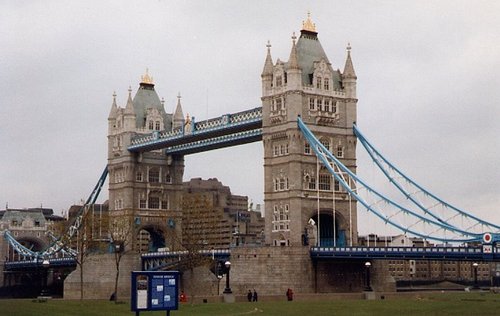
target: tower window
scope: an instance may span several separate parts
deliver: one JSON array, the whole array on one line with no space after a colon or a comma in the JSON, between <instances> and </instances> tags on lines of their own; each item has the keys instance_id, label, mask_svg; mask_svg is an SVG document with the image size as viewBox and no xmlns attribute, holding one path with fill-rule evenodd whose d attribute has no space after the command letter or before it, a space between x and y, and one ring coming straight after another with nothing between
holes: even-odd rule
<instances>
[{"instance_id":1,"label":"tower window","mask_svg":"<svg viewBox=\"0 0 500 316\"><path fill-rule=\"evenodd\" d=\"M155 130L159 131L160 129L160 121L156 121L155 124Z\"/></svg>"},{"instance_id":2,"label":"tower window","mask_svg":"<svg viewBox=\"0 0 500 316\"><path fill-rule=\"evenodd\" d=\"M333 113L337 113L337 101L333 101L332 104L332 111Z\"/></svg>"},{"instance_id":3,"label":"tower window","mask_svg":"<svg viewBox=\"0 0 500 316\"><path fill-rule=\"evenodd\" d=\"M277 76L276 79L276 86L278 87L282 86L282 76L280 75L281 76Z\"/></svg>"},{"instance_id":4,"label":"tower window","mask_svg":"<svg viewBox=\"0 0 500 316\"><path fill-rule=\"evenodd\" d=\"M149 169L148 180L151 183L159 183L160 178L159 175L159 171L154 169L150 170Z\"/></svg>"},{"instance_id":5,"label":"tower window","mask_svg":"<svg viewBox=\"0 0 500 316\"><path fill-rule=\"evenodd\" d=\"M172 183L172 178L170 174L168 172L165 176L165 183Z\"/></svg>"},{"instance_id":6,"label":"tower window","mask_svg":"<svg viewBox=\"0 0 500 316\"><path fill-rule=\"evenodd\" d=\"M319 177L319 190L326 191L332 190L331 189L331 176L328 174L320 174Z\"/></svg>"},{"instance_id":7,"label":"tower window","mask_svg":"<svg viewBox=\"0 0 500 316\"><path fill-rule=\"evenodd\" d=\"M311 110L315 110L315 100L314 98L310 98L309 101L309 109Z\"/></svg>"},{"instance_id":8,"label":"tower window","mask_svg":"<svg viewBox=\"0 0 500 316\"><path fill-rule=\"evenodd\" d=\"M316 82L316 87L317 89L321 89L322 85L322 79L321 77L317 77Z\"/></svg>"},{"instance_id":9,"label":"tower window","mask_svg":"<svg viewBox=\"0 0 500 316\"><path fill-rule=\"evenodd\" d=\"M309 180L308 185L308 189L311 190L315 190L316 188L316 179L312 177Z\"/></svg>"},{"instance_id":10,"label":"tower window","mask_svg":"<svg viewBox=\"0 0 500 316\"><path fill-rule=\"evenodd\" d=\"M275 110L278 111L280 110L283 109L283 103L281 98L279 98L275 100L275 105L276 103Z\"/></svg>"},{"instance_id":11,"label":"tower window","mask_svg":"<svg viewBox=\"0 0 500 316\"><path fill-rule=\"evenodd\" d=\"M324 78L324 88L325 90L329 90L329 78Z\"/></svg>"},{"instance_id":12,"label":"tower window","mask_svg":"<svg viewBox=\"0 0 500 316\"><path fill-rule=\"evenodd\" d=\"M343 158L344 156L344 151L343 147L339 145L338 147L337 145L337 157L339 158Z\"/></svg>"},{"instance_id":13,"label":"tower window","mask_svg":"<svg viewBox=\"0 0 500 316\"><path fill-rule=\"evenodd\" d=\"M311 154L311 149L310 144L306 142L304 145L304 153L307 154Z\"/></svg>"},{"instance_id":14,"label":"tower window","mask_svg":"<svg viewBox=\"0 0 500 316\"><path fill-rule=\"evenodd\" d=\"M148 128L149 126L149 130L153 130L154 124L154 122L153 121L149 121Z\"/></svg>"},{"instance_id":15,"label":"tower window","mask_svg":"<svg viewBox=\"0 0 500 316\"><path fill-rule=\"evenodd\" d=\"M329 140L324 138L323 137L320 141L320 142L326 149L326 150L330 151L330 147Z\"/></svg>"},{"instance_id":16,"label":"tower window","mask_svg":"<svg viewBox=\"0 0 500 316\"><path fill-rule=\"evenodd\" d=\"M139 208L142 209L146 209L147 205L146 204L146 200L144 199L140 199L139 202Z\"/></svg>"},{"instance_id":17,"label":"tower window","mask_svg":"<svg viewBox=\"0 0 500 316\"><path fill-rule=\"evenodd\" d=\"M338 180L335 180L334 183L334 190L337 192L341 191L340 190L340 184Z\"/></svg>"},{"instance_id":18,"label":"tower window","mask_svg":"<svg viewBox=\"0 0 500 316\"><path fill-rule=\"evenodd\" d=\"M143 181L143 176L142 172L137 172L136 175L136 181L141 182Z\"/></svg>"},{"instance_id":19,"label":"tower window","mask_svg":"<svg viewBox=\"0 0 500 316\"><path fill-rule=\"evenodd\" d=\"M160 207L160 201L158 197L149 197L148 202L148 208L151 209L159 209Z\"/></svg>"},{"instance_id":20,"label":"tower window","mask_svg":"<svg viewBox=\"0 0 500 316\"><path fill-rule=\"evenodd\" d=\"M330 110L330 102L329 100L325 100L324 103L324 110L325 112L329 112Z\"/></svg>"}]
</instances>

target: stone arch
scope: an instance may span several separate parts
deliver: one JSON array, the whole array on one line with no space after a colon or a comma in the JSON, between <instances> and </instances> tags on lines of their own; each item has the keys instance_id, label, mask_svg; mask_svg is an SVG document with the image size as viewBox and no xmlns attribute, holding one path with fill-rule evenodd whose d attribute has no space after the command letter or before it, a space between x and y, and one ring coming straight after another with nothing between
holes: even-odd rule
<instances>
[{"instance_id":1,"label":"stone arch","mask_svg":"<svg viewBox=\"0 0 500 316\"><path fill-rule=\"evenodd\" d=\"M309 235L313 233L312 239L316 240L319 231L319 246L324 247L342 247L347 245L347 226L346 220L339 210L335 212L335 221L334 218L334 214L332 209L321 209L319 213L319 221L317 210L312 210L306 227L310 227L306 231ZM318 245L317 241L314 245Z\"/></svg>"},{"instance_id":2,"label":"stone arch","mask_svg":"<svg viewBox=\"0 0 500 316\"><path fill-rule=\"evenodd\" d=\"M47 246L47 243L43 240L39 238L32 236L21 236L15 239L20 243L20 244L29 249L36 252L44 250Z\"/></svg>"},{"instance_id":3,"label":"stone arch","mask_svg":"<svg viewBox=\"0 0 500 316\"><path fill-rule=\"evenodd\" d=\"M166 234L166 228L161 226L157 224L146 224L138 227L136 237L136 243L135 241L137 251L141 253L158 251L160 249L171 249L167 243Z\"/></svg>"}]
</instances>

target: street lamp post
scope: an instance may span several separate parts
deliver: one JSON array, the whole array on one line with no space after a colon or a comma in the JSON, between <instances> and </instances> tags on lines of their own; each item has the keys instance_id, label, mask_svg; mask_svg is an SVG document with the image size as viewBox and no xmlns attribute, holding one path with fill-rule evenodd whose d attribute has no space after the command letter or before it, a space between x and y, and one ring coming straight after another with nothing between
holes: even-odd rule
<instances>
[{"instance_id":1,"label":"street lamp post","mask_svg":"<svg viewBox=\"0 0 500 316\"><path fill-rule=\"evenodd\" d=\"M366 263L365 261L366 278L366 284L365 291L370 292L368 291L372 291L372 289L370 283L370 271L371 263L367 261Z\"/></svg>"},{"instance_id":2,"label":"street lamp post","mask_svg":"<svg viewBox=\"0 0 500 316\"><path fill-rule=\"evenodd\" d=\"M50 264L49 260L45 259L44 259L42 263L43 271L44 271L43 275L42 290L40 295L43 296L47 296L49 295L48 286L48 270L50 266Z\"/></svg>"},{"instance_id":3,"label":"street lamp post","mask_svg":"<svg viewBox=\"0 0 500 316\"><path fill-rule=\"evenodd\" d=\"M474 270L474 284L473 289L479 289L478 282L477 274L478 270L478 265L480 265L476 262L475 261L472 265Z\"/></svg>"},{"instance_id":4,"label":"street lamp post","mask_svg":"<svg viewBox=\"0 0 500 316\"><path fill-rule=\"evenodd\" d=\"M225 264L226 270L227 268L226 281L226 287L223 292L225 294L231 294L232 292L230 286L230 271L231 263L230 261L226 261Z\"/></svg>"},{"instance_id":5,"label":"street lamp post","mask_svg":"<svg viewBox=\"0 0 500 316\"><path fill-rule=\"evenodd\" d=\"M218 291L217 290L218 294L219 296L220 294L220 282L223 276L221 275L217 275Z\"/></svg>"}]
</instances>

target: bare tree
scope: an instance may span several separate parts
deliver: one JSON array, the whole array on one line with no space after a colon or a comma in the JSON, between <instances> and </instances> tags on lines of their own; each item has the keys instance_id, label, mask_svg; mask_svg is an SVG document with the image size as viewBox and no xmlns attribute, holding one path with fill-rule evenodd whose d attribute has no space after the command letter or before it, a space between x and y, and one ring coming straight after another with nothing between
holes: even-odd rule
<instances>
[{"instance_id":1,"label":"bare tree","mask_svg":"<svg viewBox=\"0 0 500 316\"><path fill-rule=\"evenodd\" d=\"M133 222L131 217L114 217L110 219L110 233L112 245L114 246L114 255L116 271L115 277L114 292L114 297L115 303L118 303L118 284L120 273L120 266L123 256L131 250L131 244L134 240L133 235L134 237L133 231L134 232Z\"/></svg>"},{"instance_id":2,"label":"bare tree","mask_svg":"<svg viewBox=\"0 0 500 316\"><path fill-rule=\"evenodd\" d=\"M108 224L108 215L97 218L96 219L92 211L92 205L81 206L80 211L72 218L67 222L62 222L55 224L52 228L52 234L55 236L60 236L56 242L58 247L63 248L73 248L74 258L79 269L80 282L80 299L83 300L84 296L83 282L84 276L84 269L85 263L90 254L104 252L107 242L101 238L97 238L96 231L107 230Z\"/></svg>"}]
</instances>

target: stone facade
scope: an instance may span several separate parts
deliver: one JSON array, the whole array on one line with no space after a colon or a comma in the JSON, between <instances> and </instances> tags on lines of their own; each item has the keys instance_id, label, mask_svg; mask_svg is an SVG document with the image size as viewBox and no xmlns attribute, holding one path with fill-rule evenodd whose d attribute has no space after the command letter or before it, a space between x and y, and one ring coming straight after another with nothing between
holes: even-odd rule
<instances>
[{"instance_id":1,"label":"stone facade","mask_svg":"<svg viewBox=\"0 0 500 316\"><path fill-rule=\"evenodd\" d=\"M180 240L181 215L180 204L182 193L182 180L184 169L184 156L167 156L160 150L141 153L134 153L126 150L135 136L164 130L168 131L184 127L184 120L179 96L176 113L172 114L167 114L164 109L164 103L159 99L151 78L147 72L142 78L140 85L133 99L130 88L126 107L118 107L115 94L108 119L108 160L109 182L109 209L111 217L128 217L134 224L134 232L132 237L137 241L129 243L132 248L146 251L166 247L173 249L179 245L173 240ZM146 238L147 249L140 249Z\"/></svg>"},{"instance_id":2,"label":"stone facade","mask_svg":"<svg viewBox=\"0 0 500 316\"><path fill-rule=\"evenodd\" d=\"M116 267L114 254L97 254L88 257L83 266L83 295L84 299L108 299L114 290L116 271ZM135 253L131 253L123 255L120 265L120 274L118 282L118 296L119 300L128 300L130 297L130 272L140 270L140 257ZM80 267L77 267L66 279L64 283L64 299L80 299Z\"/></svg>"},{"instance_id":3,"label":"stone facade","mask_svg":"<svg viewBox=\"0 0 500 316\"><path fill-rule=\"evenodd\" d=\"M276 246L296 246L307 243L307 238L319 231L321 246L356 244L357 228L357 218L356 205L324 169L317 166L317 160L308 144L297 127L297 117L301 117L316 136L331 151L352 171L356 173L356 140L352 128L356 118L357 97L356 92L356 77L352 64L349 46L344 71L334 69L320 44L314 24L308 19L304 24L297 42L294 34L292 38L292 47L288 63L278 60L273 64L269 45L262 76L263 133L265 185L264 191L266 230L266 244ZM313 227L307 223L313 223L320 227Z\"/></svg>"}]
</instances>

